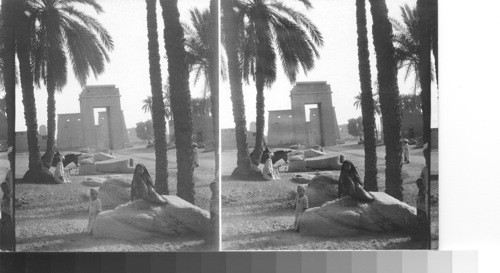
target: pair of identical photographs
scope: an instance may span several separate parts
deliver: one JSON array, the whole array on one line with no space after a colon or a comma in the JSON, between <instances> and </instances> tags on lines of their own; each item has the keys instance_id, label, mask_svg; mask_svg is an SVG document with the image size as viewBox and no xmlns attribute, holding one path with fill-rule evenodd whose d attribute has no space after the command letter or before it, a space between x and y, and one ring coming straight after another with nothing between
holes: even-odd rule
<instances>
[{"instance_id":1,"label":"pair of identical photographs","mask_svg":"<svg viewBox=\"0 0 500 273\"><path fill-rule=\"evenodd\" d=\"M1 247L8 251L197 251L244 250L438 249L437 100L437 1L408 0L364 1L201 0L25 1L2 0L2 25L2 114L0 119L2 192Z\"/></svg>"}]
</instances>

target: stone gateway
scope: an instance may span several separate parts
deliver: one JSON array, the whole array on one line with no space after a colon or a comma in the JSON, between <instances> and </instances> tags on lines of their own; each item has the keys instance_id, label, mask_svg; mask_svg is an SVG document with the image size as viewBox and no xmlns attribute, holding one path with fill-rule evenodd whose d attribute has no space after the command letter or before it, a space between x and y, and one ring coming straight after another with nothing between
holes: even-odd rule
<instances>
[{"instance_id":1,"label":"stone gateway","mask_svg":"<svg viewBox=\"0 0 500 273\"><path fill-rule=\"evenodd\" d=\"M337 144L337 140L340 136L334 107L332 105L332 92L329 85L324 81L316 82L297 82L290 93L292 110L281 110L269 111L268 126L268 145L302 144L311 145L332 146ZM309 104L314 108L306 108ZM309 120L305 117L309 116Z\"/></svg>"},{"instance_id":2,"label":"stone gateway","mask_svg":"<svg viewBox=\"0 0 500 273\"><path fill-rule=\"evenodd\" d=\"M99 149L107 149L116 150L125 148L125 144L129 142L123 114L121 107L119 89L112 85L96 85L94 86L86 86L80 94L80 113L62 114L58 114L57 133L57 147L61 149L80 148L85 147ZM103 111L98 112L97 122L96 123L94 112L95 108Z\"/></svg>"}]
</instances>

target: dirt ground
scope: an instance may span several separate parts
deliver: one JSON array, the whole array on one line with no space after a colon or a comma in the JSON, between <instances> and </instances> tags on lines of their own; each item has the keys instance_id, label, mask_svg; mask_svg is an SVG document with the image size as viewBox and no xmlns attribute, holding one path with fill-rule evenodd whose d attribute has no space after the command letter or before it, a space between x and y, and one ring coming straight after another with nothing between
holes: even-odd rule
<instances>
[{"instance_id":1,"label":"dirt ground","mask_svg":"<svg viewBox=\"0 0 500 273\"><path fill-rule=\"evenodd\" d=\"M28 163L28 154L16 154L16 200L16 225L17 251L86 251L90 252L103 251L198 251L211 250L211 246L207 245L201 237L195 236L177 236L157 238L139 241L125 241L113 239L96 239L86 233L88 218L87 208L90 188L82 186L80 182L89 176L71 176L72 183L52 185L44 184L31 184L19 183L27 169ZM209 184L214 180L214 152L203 153L201 148L200 153L200 167L195 169L195 205L208 211L211 195ZM113 152L118 157L133 158L135 164L144 163L154 180L155 172L154 148L144 148L147 144L141 144L131 148ZM169 184L170 194L176 194L176 159L175 150L168 150L168 156ZM124 176L132 177L132 173Z\"/></svg>"},{"instance_id":2,"label":"dirt ground","mask_svg":"<svg viewBox=\"0 0 500 273\"><path fill-rule=\"evenodd\" d=\"M400 234L369 234L357 237L333 238L314 236L303 236L291 229L294 221L293 199L292 194L296 188L296 184L289 179L294 175L290 173L282 173L282 179L275 181L263 181L255 182L234 180L229 176L236 166L236 150L227 150L222 152L221 167L222 183L221 187L222 225L222 249L227 250L297 250L318 249L325 250L336 249L341 250L378 249L415 249L423 247L411 241L408 236ZM403 165L404 202L416 207L416 196L418 192L415 182L420 175L421 169L424 164L422 149L416 149L410 146L411 163ZM362 145L352 144L347 144L325 148L327 153L331 152L340 153L353 162L362 178L364 175L364 151ZM377 161L379 191L384 191L385 169L385 146L379 146L377 150L378 163ZM431 208L433 235L432 248L436 250L438 243L438 211L437 202ZM438 181L434 178L431 182L431 190L435 200L437 200ZM432 153L432 161L437 163L437 151ZM432 167L437 171L437 165Z\"/></svg>"}]
</instances>

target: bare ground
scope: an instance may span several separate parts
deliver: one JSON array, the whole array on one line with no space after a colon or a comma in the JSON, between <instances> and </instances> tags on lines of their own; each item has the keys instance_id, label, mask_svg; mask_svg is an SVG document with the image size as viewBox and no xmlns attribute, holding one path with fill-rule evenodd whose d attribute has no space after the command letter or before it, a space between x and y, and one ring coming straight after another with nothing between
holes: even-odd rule
<instances>
[{"instance_id":1,"label":"bare ground","mask_svg":"<svg viewBox=\"0 0 500 273\"><path fill-rule=\"evenodd\" d=\"M290 180L293 174L287 173L282 175L282 180L260 182L238 181L231 178L230 174L236 166L236 150L228 150L222 152L221 166L222 182L221 188L222 224L222 249L227 250L293 250L316 249L328 250L333 249L351 250L362 249L416 249L425 247L411 241L408 236L400 234L368 234L356 237L336 238L313 236L303 236L291 229L294 221L294 212L292 206L292 195L297 185ZM424 164L422 149L410 149L411 163L403 165L404 202L416 206L416 196L418 192L415 182L420 175L421 169ZM327 152L339 152L354 163L361 177L364 177L364 151L362 145L351 144L326 148ZM385 169L385 146L377 147L379 191L384 191ZM431 209L433 233L432 249L437 249L438 208L436 203ZM432 195L437 198L438 183L436 179L431 182ZM437 151L432 154L433 162L437 162ZM432 167L437 170L437 165Z\"/></svg>"},{"instance_id":2,"label":"bare ground","mask_svg":"<svg viewBox=\"0 0 500 273\"><path fill-rule=\"evenodd\" d=\"M87 251L91 252L108 251L199 251L212 250L211 246L205 244L203 238L194 235L157 238L139 241L127 241L112 239L96 239L85 232L88 220L87 204L89 196L89 188L82 186L80 182L89 176L71 176L72 183L52 185L44 184L30 184L20 183L22 177L27 170L28 160L28 154L16 154L16 224L17 251ZM208 211L211 195L209 185L214 179L214 152L204 153L200 152L200 167L195 169L195 205ZM155 172L154 148L144 148L145 144L136 147L113 152L118 157L134 158L134 164L141 163L145 164L154 180ZM169 185L170 194L176 194L176 159L175 150L168 150ZM124 176L133 176L129 174Z\"/></svg>"}]
</instances>

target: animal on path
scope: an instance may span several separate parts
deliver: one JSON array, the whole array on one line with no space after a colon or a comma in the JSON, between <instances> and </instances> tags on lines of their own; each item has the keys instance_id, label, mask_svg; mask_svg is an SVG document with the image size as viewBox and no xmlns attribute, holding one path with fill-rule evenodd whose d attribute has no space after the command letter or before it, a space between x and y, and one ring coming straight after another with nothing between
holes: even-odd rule
<instances>
[{"instance_id":1,"label":"animal on path","mask_svg":"<svg viewBox=\"0 0 500 273\"><path fill-rule=\"evenodd\" d=\"M288 153L292 152L291 151L291 150L286 151L282 150L278 150L278 151L273 152L272 163L274 164L280 160L281 159L283 159L285 163L288 163ZM266 148L263 152L260 163L262 164L266 164L265 163L269 157L270 152L269 148Z\"/></svg>"},{"instance_id":2,"label":"animal on path","mask_svg":"<svg viewBox=\"0 0 500 273\"><path fill-rule=\"evenodd\" d=\"M72 153L64 155L63 166L65 167L68 165L73 162L77 167L78 165L78 157L82 155L81 153L79 154L75 154ZM62 153L61 155L60 151L56 151L54 155L52 163L52 167L56 167L60 160Z\"/></svg>"}]
</instances>

